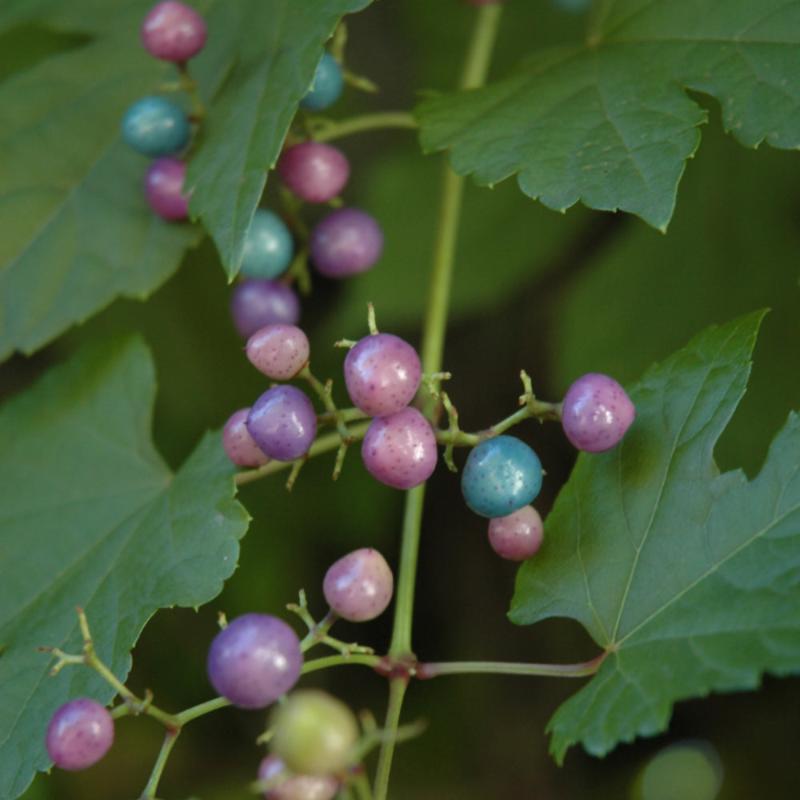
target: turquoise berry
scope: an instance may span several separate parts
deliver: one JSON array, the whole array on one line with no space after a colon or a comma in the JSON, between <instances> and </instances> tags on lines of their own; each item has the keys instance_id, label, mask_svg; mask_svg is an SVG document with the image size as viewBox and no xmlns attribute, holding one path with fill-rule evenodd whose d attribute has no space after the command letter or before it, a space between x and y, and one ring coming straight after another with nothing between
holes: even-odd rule
<instances>
[{"instance_id":1,"label":"turquoise berry","mask_svg":"<svg viewBox=\"0 0 800 800\"><path fill-rule=\"evenodd\" d=\"M151 96L143 98L132 105L124 116L122 124L122 135L127 144L142 155L158 157L179 153L187 144L190 136L190 125L185 112L175 103L160 97Z\"/></svg>"},{"instance_id":2,"label":"turquoise berry","mask_svg":"<svg viewBox=\"0 0 800 800\"><path fill-rule=\"evenodd\" d=\"M462 474L462 492L466 503L475 513L488 518L506 516L531 503L540 492L542 481L542 468L539 458L529 446L517 438L503 435L481 442L470 452Z\"/></svg>"},{"instance_id":3,"label":"turquoise berry","mask_svg":"<svg viewBox=\"0 0 800 800\"><path fill-rule=\"evenodd\" d=\"M341 67L335 59L325 51L318 65L310 89L301 102L301 106L308 110L320 111L327 108L337 101L343 91L344 81Z\"/></svg>"},{"instance_id":4,"label":"turquoise berry","mask_svg":"<svg viewBox=\"0 0 800 800\"><path fill-rule=\"evenodd\" d=\"M241 271L246 277L264 279L273 279L285 272L292 260L294 252L294 242L289 229L279 216L268 210L257 209L245 239Z\"/></svg>"}]
</instances>

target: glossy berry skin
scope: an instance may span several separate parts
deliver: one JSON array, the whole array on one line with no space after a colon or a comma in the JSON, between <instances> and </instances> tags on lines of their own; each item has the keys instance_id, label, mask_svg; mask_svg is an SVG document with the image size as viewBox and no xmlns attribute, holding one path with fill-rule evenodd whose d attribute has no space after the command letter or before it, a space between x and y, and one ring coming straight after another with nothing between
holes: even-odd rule
<instances>
[{"instance_id":1,"label":"glossy berry skin","mask_svg":"<svg viewBox=\"0 0 800 800\"><path fill-rule=\"evenodd\" d=\"M543 524L539 513L531 506L524 506L508 516L491 519L488 526L488 536L491 547L500 557L513 561L522 561L534 555L540 548L543 536Z\"/></svg>"},{"instance_id":2,"label":"glossy berry skin","mask_svg":"<svg viewBox=\"0 0 800 800\"><path fill-rule=\"evenodd\" d=\"M185 62L204 48L207 36L207 26L201 15L191 7L175 0L165 0L152 8L145 18L141 30L142 44L149 53L159 59L175 62Z\"/></svg>"},{"instance_id":3,"label":"glossy berry skin","mask_svg":"<svg viewBox=\"0 0 800 800\"><path fill-rule=\"evenodd\" d=\"M383 613L391 601L394 585L393 573L383 556L374 548L361 548L350 553L338 560L328 569L323 582L324 595L331 609L340 617L352 622L362 622L371 620Z\"/></svg>"},{"instance_id":4,"label":"glossy berry skin","mask_svg":"<svg viewBox=\"0 0 800 800\"><path fill-rule=\"evenodd\" d=\"M298 680L303 660L298 637L292 628L280 619L270 615L251 613L233 619L213 640L207 657L207 671L211 683L218 693L240 708L254 709L266 707L290 690Z\"/></svg>"},{"instance_id":5,"label":"glossy berry skin","mask_svg":"<svg viewBox=\"0 0 800 800\"><path fill-rule=\"evenodd\" d=\"M294 253L294 241L288 228L281 218L273 212L263 209L257 209L245 238L241 268L242 274L250 278L270 279L278 277L290 266Z\"/></svg>"},{"instance_id":6,"label":"glossy berry skin","mask_svg":"<svg viewBox=\"0 0 800 800\"><path fill-rule=\"evenodd\" d=\"M348 351L344 364L345 381L349 395L354 405L370 416L381 416L395 413L408 405L413 399L419 387L422 373L420 359L415 349L401 338L391 334L380 333L364 337Z\"/></svg>"},{"instance_id":7,"label":"glossy berry skin","mask_svg":"<svg viewBox=\"0 0 800 800\"><path fill-rule=\"evenodd\" d=\"M379 225L373 217L356 208L343 208L333 212L320 221L313 230L310 239L310 250L312 261L318 272L330 278L343 278L366 271L378 261L383 249L383 234Z\"/></svg>"},{"instance_id":8,"label":"glossy berry skin","mask_svg":"<svg viewBox=\"0 0 800 800\"><path fill-rule=\"evenodd\" d=\"M87 768L98 762L107 753L114 741L114 722L108 710L97 702L89 698L78 698L65 703L56 710L48 726L46 737L46 746L48 754L54 764L64 770L75 771Z\"/></svg>"},{"instance_id":9,"label":"glossy berry skin","mask_svg":"<svg viewBox=\"0 0 800 800\"><path fill-rule=\"evenodd\" d=\"M184 193L184 184L186 172L186 164L176 159L165 157L154 161L147 172L145 180L145 191L148 202L154 212L164 219L171 221L185 220L188 216L188 195Z\"/></svg>"},{"instance_id":10,"label":"glossy berry skin","mask_svg":"<svg viewBox=\"0 0 800 800\"><path fill-rule=\"evenodd\" d=\"M330 53L324 52L317 66L311 87L299 105L305 109L317 111L326 109L335 103L341 95L344 87L344 80L342 70L339 64Z\"/></svg>"},{"instance_id":11,"label":"glossy berry skin","mask_svg":"<svg viewBox=\"0 0 800 800\"><path fill-rule=\"evenodd\" d=\"M506 516L531 503L540 492L542 481L542 468L539 458L529 446L516 437L503 435L483 441L471 450L462 473L462 493L469 508L479 515L491 518Z\"/></svg>"},{"instance_id":12,"label":"glossy berry skin","mask_svg":"<svg viewBox=\"0 0 800 800\"><path fill-rule=\"evenodd\" d=\"M569 441L579 450L596 453L605 451L614 447L622 439L635 418L635 407L620 384L608 376L597 373L589 373L576 380L569 389L563 401L562 414L562 426Z\"/></svg>"},{"instance_id":13,"label":"glossy berry skin","mask_svg":"<svg viewBox=\"0 0 800 800\"><path fill-rule=\"evenodd\" d=\"M435 434L428 420L415 408L407 407L391 415L375 418L370 425L362 443L362 457L365 467L378 481L397 489L410 489L428 479L435 469L438 456Z\"/></svg>"},{"instance_id":14,"label":"glossy berry skin","mask_svg":"<svg viewBox=\"0 0 800 800\"><path fill-rule=\"evenodd\" d=\"M292 288L276 281L250 279L242 281L234 288L231 298L231 313L234 324L239 334L246 339L265 326L276 323L283 323L294 325L300 319L300 301Z\"/></svg>"},{"instance_id":15,"label":"glossy berry skin","mask_svg":"<svg viewBox=\"0 0 800 800\"><path fill-rule=\"evenodd\" d=\"M287 188L298 197L308 203L325 203L338 196L347 183L350 175L349 161L341 151L327 144L313 141L307 141L287 148L283 153L277 165L278 172Z\"/></svg>"},{"instance_id":16,"label":"glossy berry skin","mask_svg":"<svg viewBox=\"0 0 800 800\"><path fill-rule=\"evenodd\" d=\"M275 323L261 328L249 338L246 347L246 357L261 373L274 380L288 380L295 376L309 360L310 346L305 333L299 327L282 323Z\"/></svg>"},{"instance_id":17,"label":"glossy berry skin","mask_svg":"<svg viewBox=\"0 0 800 800\"><path fill-rule=\"evenodd\" d=\"M235 465L245 467L257 467L266 463L270 460L260 449L250 435L246 427L246 421L251 409L245 408L235 411L225 424L223 431L223 447L228 457Z\"/></svg>"},{"instance_id":18,"label":"glossy berry skin","mask_svg":"<svg viewBox=\"0 0 800 800\"><path fill-rule=\"evenodd\" d=\"M282 780L277 786L264 794L265 800L332 800L338 792L340 784L336 778L329 776L291 775ZM258 770L258 780L270 780L287 771L283 761L276 755L269 755L262 760Z\"/></svg>"},{"instance_id":19,"label":"glossy berry skin","mask_svg":"<svg viewBox=\"0 0 800 800\"><path fill-rule=\"evenodd\" d=\"M316 413L310 399L300 390L290 385L274 386L259 397L252 407L246 423L248 431L261 450L271 458L280 461L292 461L306 454L312 443L316 434L317 422Z\"/></svg>"},{"instance_id":20,"label":"glossy berry skin","mask_svg":"<svg viewBox=\"0 0 800 800\"><path fill-rule=\"evenodd\" d=\"M152 157L170 155L180 151L189 143L190 127L186 113L176 104L163 98L154 96L143 98L132 105L125 114L122 123L122 135L127 144L141 154Z\"/></svg>"},{"instance_id":21,"label":"glossy berry skin","mask_svg":"<svg viewBox=\"0 0 800 800\"><path fill-rule=\"evenodd\" d=\"M272 751L281 758L292 772L308 775L329 775L345 768L353 756L353 749L359 734L357 722L352 712L344 703L320 690L307 689L293 692L285 702L274 710L271 720L274 733L271 743Z\"/></svg>"}]
</instances>

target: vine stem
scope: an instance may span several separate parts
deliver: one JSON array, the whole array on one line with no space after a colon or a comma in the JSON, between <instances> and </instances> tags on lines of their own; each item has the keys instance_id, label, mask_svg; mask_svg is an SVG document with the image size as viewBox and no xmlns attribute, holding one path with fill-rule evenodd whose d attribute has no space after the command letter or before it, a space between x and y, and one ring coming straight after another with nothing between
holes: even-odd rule
<instances>
[{"instance_id":1,"label":"vine stem","mask_svg":"<svg viewBox=\"0 0 800 800\"><path fill-rule=\"evenodd\" d=\"M388 111L361 115L349 118L341 121L323 120L318 121L315 127L312 121L312 132L314 140L322 142L330 141L357 133L386 129L417 129L417 121L412 113L403 111L397 112Z\"/></svg>"},{"instance_id":2,"label":"vine stem","mask_svg":"<svg viewBox=\"0 0 800 800\"><path fill-rule=\"evenodd\" d=\"M422 663L415 668L415 676L422 680L448 675L465 674L494 674L547 677L581 678L593 675L598 671L607 655L606 650L590 661L573 664L544 664L540 663L488 662L471 661L463 662Z\"/></svg>"},{"instance_id":3,"label":"vine stem","mask_svg":"<svg viewBox=\"0 0 800 800\"><path fill-rule=\"evenodd\" d=\"M421 357L423 371L429 374L441 372L450 295L464 185L463 177L456 175L446 163L443 172L437 233L422 340ZM423 484L407 493L402 535L393 630L389 654L395 658L412 657L412 622L415 585L425 488ZM479 88L486 80L502 12L502 5L484 5L477 11L471 39L459 85L461 89ZM388 734L381 747L376 772L374 792L374 800L386 800L402 705L409 679L402 675L391 679L389 700L384 728ZM427 411L433 411L438 400L431 397Z\"/></svg>"}]
</instances>

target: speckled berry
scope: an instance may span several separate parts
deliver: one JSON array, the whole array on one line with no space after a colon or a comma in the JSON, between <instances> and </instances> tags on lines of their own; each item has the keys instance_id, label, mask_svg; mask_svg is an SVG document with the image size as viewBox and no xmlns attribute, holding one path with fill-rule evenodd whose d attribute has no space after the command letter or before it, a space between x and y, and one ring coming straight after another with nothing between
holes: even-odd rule
<instances>
[{"instance_id":1,"label":"speckled berry","mask_svg":"<svg viewBox=\"0 0 800 800\"><path fill-rule=\"evenodd\" d=\"M245 237L241 267L241 272L245 277L264 279L273 279L284 273L291 263L294 253L294 241L288 227L278 215L266 209L257 209Z\"/></svg>"},{"instance_id":2,"label":"speckled berry","mask_svg":"<svg viewBox=\"0 0 800 800\"><path fill-rule=\"evenodd\" d=\"M176 62L184 62L194 56L204 47L207 36L207 28L205 22L198 12L189 6L175 0L165 0L152 8L145 18L141 30L142 43L149 53L159 59Z\"/></svg>"},{"instance_id":3,"label":"speckled berry","mask_svg":"<svg viewBox=\"0 0 800 800\"><path fill-rule=\"evenodd\" d=\"M261 450L271 458L280 461L291 461L305 455L313 442L316 433L317 423L316 413L310 399L300 390L288 384L271 388L259 397L252 407L246 423L248 431Z\"/></svg>"},{"instance_id":4,"label":"speckled berry","mask_svg":"<svg viewBox=\"0 0 800 800\"><path fill-rule=\"evenodd\" d=\"M531 506L524 506L511 514L503 517L491 519L488 526L488 537L491 546L500 557L514 561L522 561L534 555L540 548L543 536L543 524L539 513Z\"/></svg>"},{"instance_id":5,"label":"speckled berry","mask_svg":"<svg viewBox=\"0 0 800 800\"><path fill-rule=\"evenodd\" d=\"M319 273L332 278L343 278L366 271L374 265L380 257L383 249L383 235L380 227L373 217L356 208L344 208L333 212L320 221L313 230L310 239L310 252L313 264Z\"/></svg>"},{"instance_id":6,"label":"speckled berry","mask_svg":"<svg viewBox=\"0 0 800 800\"><path fill-rule=\"evenodd\" d=\"M223 428L223 447L229 459L238 466L247 467L255 467L263 465L269 461L268 457L262 452L249 433L246 427L246 421L251 409L246 408L235 411L230 417Z\"/></svg>"},{"instance_id":7,"label":"speckled berry","mask_svg":"<svg viewBox=\"0 0 800 800\"><path fill-rule=\"evenodd\" d=\"M249 361L261 372L273 380L288 380L294 377L309 360L310 346L305 333L299 327L282 323L275 323L261 328L249 338L246 347L246 355Z\"/></svg>"},{"instance_id":8,"label":"speckled berry","mask_svg":"<svg viewBox=\"0 0 800 800\"><path fill-rule=\"evenodd\" d=\"M589 373L576 380L569 389L563 401L562 418L563 429L568 439L577 449L593 453L602 452L614 447L622 439L635 418L635 407L620 384L608 376L596 373Z\"/></svg>"},{"instance_id":9,"label":"speckled berry","mask_svg":"<svg viewBox=\"0 0 800 800\"><path fill-rule=\"evenodd\" d=\"M344 87L344 80L342 70L339 64L330 53L324 52L317 66L311 87L299 105L306 109L318 111L326 109L335 103L341 95Z\"/></svg>"},{"instance_id":10,"label":"speckled berry","mask_svg":"<svg viewBox=\"0 0 800 800\"><path fill-rule=\"evenodd\" d=\"M462 473L462 493L469 508L479 515L491 518L506 516L531 503L540 492L542 481L542 468L539 458L529 446L516 437L504 435L485 440L471 450Z\"/></svg>"},{"instance_id":11,"label":"speckled berry","mask_svg":"<svg viewBox=\"0 0 800 800\"><path fill-rule=\"evenodd\" d=\"M66 703L58 708L51 719L46 732L46 746L48 754L54 764L64 770L75 771L87 768L98 762L108 751L114 742L114 722L107 709L93 699L87 698L77 698Z\"/></svg>"},{"instance_id":12,"label":"speckled berry","mask_svg":"<svg viewBox=\"0 0 800 800\"><path fill-rule=\"evenodd\" d=\"M166 156L179 152L188 144L190 133L190 126L185 112L176 104L161 97L154 96L143 98L132 105L125 114L122 123L122 137L128 145L141 154L152 157Z\"/></svg>"},{"instance_id":13,"label":"speckled berry","mask_svg":"<svg viewBox=\"0 0 800 800\"><path fill-rule=\"evenodd\" d=\"M380 482L398 489L409 489L422 483L430 477L436 466L438 455L435 434L428 420L415 408L407 407L393 414L373 419L362 443L362 458L366 468Z\"/></svg>"},{"instance_id":14,"label":"speckled berry","mask_svg":"<svg viewBox=\"0 0 800 800\"><path fill-rule=\"evenodd\" d=\"M415 349L401 338L391 334L382 333L363 337L347 354L344 364L345 381L349 395L354 405L370 416L381 416L394 413L407 406L413 399L419 387L422 371L419 357Z\"/></svg>"},{"instance_id":15,"label":"speckled berry","mask_svg":"<svg viewBox=\"0 0 800 800\"><path fill-rule=\"evenodd\" d=\"M293 773L311 775L329 775L340 771L351 763L359 733L357 722L352 712L345 704L323 691L311 689L303 689L292 693L283 704L275 708L271 718L273 734L271 745L273 752L281 758Z\"/></svg>"},{"instance_id":16,"label":"speckled berry","mask_svg":"<svg viewBox=\"0 0 800 800\"><path fill-rule=\"evenodd\" d=\"M176 159L165 157L157 160L152 163L146 174L145 183L145 189L148 202L154 212L164 219L172 221L185 220L188 216L188 207L189 197L184 191L184 184L186 172L186 164Z\"/></svg>"},{"instance_id":17,"label":"speckled berry","mask_svg":"<svg viewBox=\"0 0 800 800\"><path fill-rule=\"evenodd\" d=\"M279 784L264 794L265 800L333 800L340 787L339 781L332 776L294 775L288 772L285 763L277 755L269 755L262 760L258 770L258 779L262 781L269 781L277 778L283 774L287 775Z\"/></svg>"},{"instance_id":18,"label":"speckled berry","mask_svg":"<svg viewBox=\"0 0 800 800\"><path fill-rule=\"evenodd\" d=\"M331 609L339 616L351 622L362 622L371 620L382 614L389 604L393 594L394 581L391 569L382 555L374 548L361 548L350 553L338 560L328 569L323 582L324 595Z\"/></svg>"},{"instance_id":19,"label":"speckled berry","mask_svg":"<svg viewBox=\"0 0 800 800\"><path fill-rule=\"evenodd\" d=\"M340 150L328 144L312 141L307 141L287 148L283 153L278 163L277 169L286 187L299 198L310 203L325 203L339 195L349 179L350 169L348 160Z\"/></svg>"},{"instance_id":20,"label":"speckled berry","mask_svg":"<svg viewBox=\"0 0 800 800\"><path fill-rule=\"evenodd\" d=\"M250 279L239 282L231 293L231 313L234 324L239 334L246 339L265 326L276 323L296 324L300 317L300 303L297 295L292 288L276 281Z\"/></svg>"},{"instance_id":21,"label":"speckled berry","mask_svg":"<svg viewBox=\"0 0 800 800\"><path fill-rule=\"evenodd\" d=\"M267 614L249 613L236 618L217 634L210 647L207 662L207 670L210 681L216 691L236 706L249 709L264 708L290 690L298 680L303 660L298 637L292 628L280 619Z\"/></svg>"}]
</instances>

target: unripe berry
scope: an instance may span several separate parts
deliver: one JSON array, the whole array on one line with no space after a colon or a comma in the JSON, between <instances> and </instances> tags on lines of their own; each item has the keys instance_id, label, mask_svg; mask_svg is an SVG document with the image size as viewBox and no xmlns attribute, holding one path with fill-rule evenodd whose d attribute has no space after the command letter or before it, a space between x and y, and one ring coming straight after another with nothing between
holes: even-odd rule
<instances>
[{"instance_id":1,"label":"unripe berry","mask_svg":"<svg viewBox=\"0 0 800 800\"><path fill-rule=\"evenodd\" d=\"M362 622L371 620L382 614L391 601L394 583L392 571L382 555L374 548L361 548L350 553L337 561L328 569L323 582L323 589L326 600L333 611L342 618L352 622Z\"/></svg>"},{"instance_id":2,"label":"unripe berry","mask_svg":"<svg viewBox=\"0 0 800 800\"><path fill-rule=\"evenodd\" d=\"M91 698L78 698L64 704L57 709L50 721L46 735L46 746L49 756L55 765L65 770L74 771L85 769L99 761L109 751L114 739L114 722L107 709Z\"/></svg>"},{"instance_id":3,"label":"unripe berry","mask_svg":"<svg viewBox=\"0 0 800 800\"><path fill-rule=\"evenodd\" d=\"M261 372L273 380L288 380L294 377L309 360L310 348L306 335L299 327L282 323L275 323L261 328L249 338L246 347L246 355L249 361Z\"/></svg>"},{"instance_id":4,"label":"unripe berry","mask_svg":"<svg viewBox=\"0 0 800 800\"><path fill-rule=\"evenodd\" d=\"M272 728L274 733L271 743L272 751L281 758L292 772L310 775L329 775L345 768L354 756L353 750L359 734L357 722L352 712L344 703L322 691L309 689L295 691L272 714Z\"/></svg>"},{"instance_id":5,"label":"unripe berry","mask_svg":"<svg viewBox=\"0 0 800 800\"><path fill-rule=\"evenodd\" d=\"M152 8L145 18L141 30L142 43L149 53L159 59L176 62L185 62L199 52L206 42L207 32L205 21L194 9L176 0L165 0Z\"/></svg>"},{"instance_id":6,"label":"unripe berry","mask_svg":"<svg viewBox=\"0 0 800 800\"><path fill-rule=\"evenodd\" d=\"M349 179L350 169L348 160L340 150L327 144L311 141L307 141L287 148L283 153L277 165L278 171L285 185L299 198L310 203L322 203L330 201L340 193Z\"/></svg>"},{"instance_id":7,"label":"unripe berry","mask_svg":"<svg viewBox=\"0 0 800 800\"><path fill-rule=\"evenodd\" d=\"M635 407L620 384L608 376L596 373L589 373L576 380L569 389L563 401L562 414L562 424L566 436L577 449L595 453L605 451L613 447L622 439L635 418Z\"/></svg>"},{"instance_id":8,"label":"unripe berry","mask_svg":"<svg viewBox=\"0 0 800 800\"><path fill-rule=\"evenodd\" d=\"M153 157L170 155L180 151L189 143L190 127L186 113L176 104L163 98L154 96L141 99L129 108L122 121L122 135L127 144L141 154Z\"/></svg>"},{"instance_id":9,"label":"unripe berry","mask_svg":"<svg viewBox=\"0 0 800 800\"><path fill-rule=\"evenodd\" d=\"M488 526L488 537L491 546L500 557L514 561L522 561L534 555L540 548L543 536L543 524L539 513L531 506L525 506L507 516L491 519Z\"/></svg>"},{"instance_id":10,"label":"unripe berry","mask_svg":"<svg viewBox=\"0 0 800 800\"><path fill-rule=\"evenodd\" d=\"M542 468L538 457L530 447L516 437L504 435L485 440L471 450L462 473L462 492L467 505L477 514L490 518L506 516L531 503L540 492L542 481Z\"/></svg>"},{"instance_id":11,"label":"unripe berry","mask_svg":"<svg viewBox=\"0 0 800 800\"><path fill-rule=\"evenodd\" d=\"M317 421L315 410L310 400L302 391L293 386L282 385L273 387L259 397L252 407L246 423L248 431L261 450L271 458L280 461L291 461L299 458L307 453L316 435Z\"/></svg>"},{"instance_id":12,"label":"unripe berry","mask_svg":"<svg viewBox=\"0 0 800 800\"><path fill-rule=\"evenodd\" d=\"M362 459L367 470L380 482L398 489L409 489L422 483L430 477L436 466L438 455L435 434L429 422L416 408L408 407L393 414L373 419L362 443Z\"/></svg>"},{"instance_id":13,"label":"unripe berry","mask_svg":"<svg viewBox=\"0 0 800 800\"><path fill-rule=\"evenodd\" d=\"M354 208L344 208L333 212L320 221L313 230L310 239L310 252L313 263L318 272L330 278L342 278L368 270L379 260L383 247L383 234L376 220L364 212Z\"/></svg>"},{"instance_id":14,"label":"unripe berry","mask_svg":"<svg viewBox=\"0 0 800 800\"><path fill-rule=\"evenodd\" d=\"M261 466L269 461L268 457L262 452L249 433L246 427L246 421L251 409L245 408L236 411L227 421L223 430L223 447L229 459L238 466L249 467Z\"/></svg>"},{"instance_id":15,"label":"unripe berry","mask_svg":"<svg viewBox=\"0 0 800 800\"><path fill-rule=\"evenodd\" d=\"M339 789L339 781L331 776L288 775L275 788L271 789L264 794L265 800L333 800ZM270 755L263 759L258 770L258 780L270 780L286 772L286 767L283 761L276 755Z\"/></svg>"},{"instance_id":16,"label":"unripe berry","mask_svg":"<svg viewBox=\"0 0 800 800\"><path fill-rule=\"evenodd\" d=\"M300 104L304 109L319 111L329 107L340 98L344 85L344 80L341 67L330 53L324 52L317 66L311 87Z\"/></svg>"},{"instance_id":17,"label":"unripe berry","mask_svg":"<svg viewBox=\"0 0 800 800\"><path fill-rule=\"evenodd\" d=\"M348 351L344 365L345 382L352 403L369 416L381 416L394 413L407 406L413 399L419 387L422 371L419 357L415 349L401 338L391 334L382 333L364 337Z\"/></svg>"},{"instance_id":18,"label":"unripe berry","mask_svg":"<svg viewBox=\"0 0 800 800\"><path fill-rule=\"evenodd\" d=\"M246 339L266 325L277 323L296 324L300 317L300 301L292 288L276 281L249 279L240 282L233 290L230 305L233 322L239 334Z\"/></svg>"},{"instance_id":19,"label":"unripe berry","mask_svg":"<svg viewBox=\"0 0 800 800\"><path fill-rule=\"evenodd\" d=\"M257 209L245 237L241 267L242 274L248 277L263 279L273 279L284 273L291 263L294 252L294 242L288 227L278 215L266 209Z\"/></svg>"},{"instance_id":20,"label":"unripe berry","mask_svg":"<svg viewBox=\"0 0 800 800\"><path fill-rule=\"evenodd\" d=\"M174 221L183 220L188 217L188 194L184 193L184 184L186 172L186 164L176 159L165 157L154 161L147 172L145 180L145 189L148 202L154 212L166 220Z\"/></svg>"},{"instance_id":21,"label":"unripe berry","mask_svg":"<svg viewBox=\"0 0 800 800\"><path fill-rule=\"evenodd\" d=\"M280 619L266 614L249 613L232 620L213 640L208 653L207 668L210 681L217 692L238 707L250 709L265 708L292 688L299 677L303 659L298 638L293 629Z\"/></svg>"}]
</instances>

